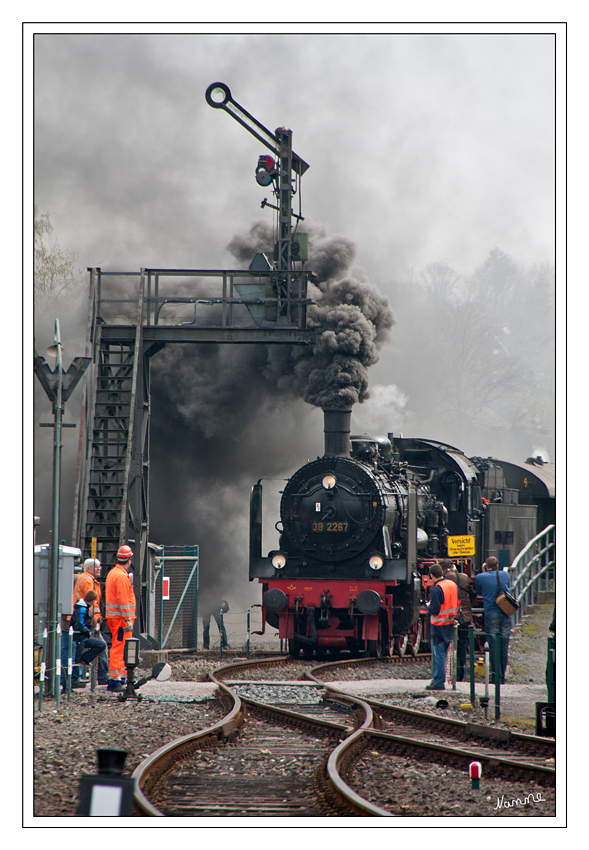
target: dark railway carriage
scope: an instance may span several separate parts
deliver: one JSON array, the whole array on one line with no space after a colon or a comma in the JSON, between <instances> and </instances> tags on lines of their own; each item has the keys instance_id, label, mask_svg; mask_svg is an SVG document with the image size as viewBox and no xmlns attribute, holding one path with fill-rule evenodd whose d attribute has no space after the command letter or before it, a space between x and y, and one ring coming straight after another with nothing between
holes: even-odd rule
<instances>
[{"instance_id":1,"label":"dark railway carriage","mask_svg":"<svg viewBox=\"0 0 589 850\"><path fill-rule=\"evenodd\" d=\"M556 479L555 464L551 463L541 452L535 456L529 458L522 464L516 464L504 461L494 461L504 472L506 487L517 490L520 505L535 505L537 509L537 523L539 531L556 523L555 500Z\"/></svg>"},{"instance_id":2,"label":"dark railway carriage","mask_svg":"<svg viewBox=\"0 0 589 850\"><path fill-rule=\"evenodd\" d=\"M427 637L427 601L430 585L429 566L442 557L453 557L459 569L471 575L480 570L482 555L496 554L503 566L536 534L536 504L519 505L517 488L506 486L506 473L499 461L467 457L458 449L436 441L402 438L350 437L351 411L325 410L325 455L301 467L286 483L281 498L278 547L262 555L262 484L252 487L250 527L250 580L257 578L263 587L263 618L288 644L291 655L346 651L376 655L419 651Z\"/></svg>"}]
</instances>

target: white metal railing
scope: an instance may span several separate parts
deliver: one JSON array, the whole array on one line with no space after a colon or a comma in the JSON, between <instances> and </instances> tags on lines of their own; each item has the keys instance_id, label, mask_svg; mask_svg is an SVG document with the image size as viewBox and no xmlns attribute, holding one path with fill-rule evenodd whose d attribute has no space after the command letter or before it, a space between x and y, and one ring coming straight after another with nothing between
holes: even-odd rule
<instances>
[{"instance_id":1,"label":"white metal railing","mask_svg":"<svg viewBox=\"0 0 589 850\"><path fill-rule=\"evenodd\" d=\"M555 582L555 525L549 525L528 543L524 549L518 554L509 569L511 593L521 605L514 615L515 624L519 621L529 607L535 603L538 591L553 591Z\"/></svg>"}]
</instances>

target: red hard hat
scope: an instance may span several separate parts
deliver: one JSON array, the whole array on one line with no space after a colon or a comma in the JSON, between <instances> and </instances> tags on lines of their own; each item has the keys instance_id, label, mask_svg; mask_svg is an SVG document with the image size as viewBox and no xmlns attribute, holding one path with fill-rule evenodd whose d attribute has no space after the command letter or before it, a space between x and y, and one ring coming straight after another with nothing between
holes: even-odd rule
<instances>
[{"instance_id":1,"label":"red hard hat","mask_svg":"<svg viewBox=\"0 0 589 850\"><path fill-rule=\"evenodd\" d=\"M133 556L133 552L131 548L127 545L123 545L118 549L117 554L117 561L122 562L129 560Z\"/></svg>"}]
</instances>

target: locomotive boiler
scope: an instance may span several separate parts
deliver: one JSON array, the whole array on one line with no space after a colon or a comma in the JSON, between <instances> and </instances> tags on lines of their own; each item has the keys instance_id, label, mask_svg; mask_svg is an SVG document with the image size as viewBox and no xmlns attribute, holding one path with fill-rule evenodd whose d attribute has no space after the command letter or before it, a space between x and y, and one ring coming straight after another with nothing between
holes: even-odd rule
<instances>
[{"instance_id":1,"label":"locomotive boiler","mask_svg":"<svg viewBox=\"0 0 589 850\"><path fill-rule=\"evenodd\" d=\"M502 467L489 459L470 459L454 447L434 441L396 437L350 436L351 410L324 410L325 455L309 462L291 476L281 494L278 548L262 555L262 483L252 487L250 506L250 579L262 583L263 619L287 641L290 655L322 656L325 652L380 655L428 648L427 603L430 565L440 558L453 557L459 569L473 575L488 554L499 554L505 565L536 532L536 505L518 505L518 491L506 487ZM492 532L496 507L509 508L501 522L510 526Z\"/></svg>"}]
</instances>

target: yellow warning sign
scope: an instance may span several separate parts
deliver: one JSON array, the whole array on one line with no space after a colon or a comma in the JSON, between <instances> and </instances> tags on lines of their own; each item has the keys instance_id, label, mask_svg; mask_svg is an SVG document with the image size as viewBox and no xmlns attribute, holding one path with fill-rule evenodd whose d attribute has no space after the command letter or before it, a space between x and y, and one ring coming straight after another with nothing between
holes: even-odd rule
<instances>
[{"instance_id":1,"label":"yellow warning sign","mask_svg":"<svg viewBox=\"0 0 589 850\"><path fill-rule=\"evenodd\" d=\"M475 554L475 537L472 535L462 535L460 536L452 536L448 537L448 557L467 557Z\"/></svg>"}]
</instances>

